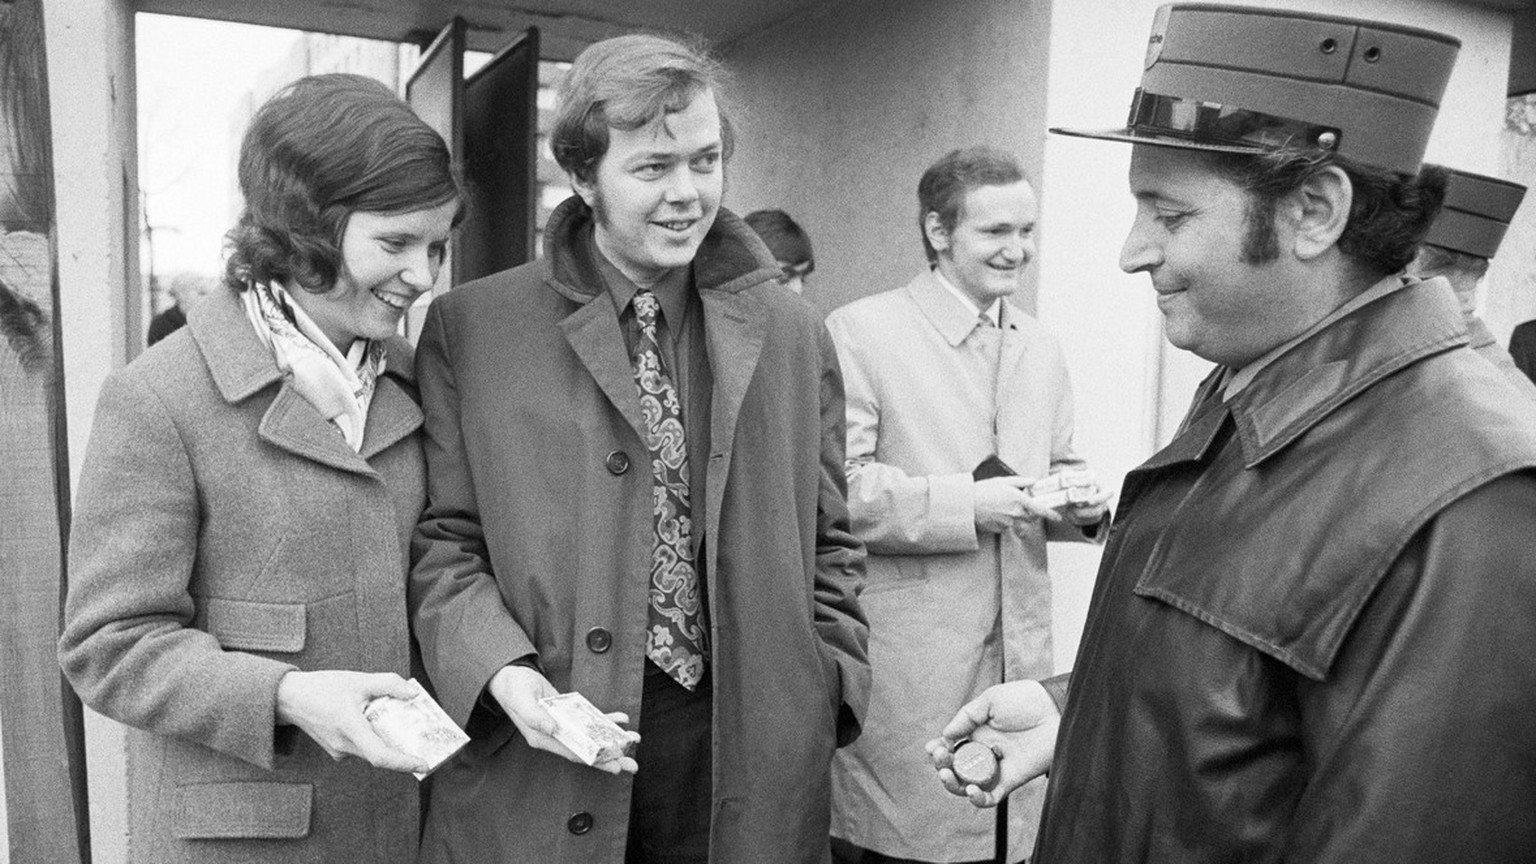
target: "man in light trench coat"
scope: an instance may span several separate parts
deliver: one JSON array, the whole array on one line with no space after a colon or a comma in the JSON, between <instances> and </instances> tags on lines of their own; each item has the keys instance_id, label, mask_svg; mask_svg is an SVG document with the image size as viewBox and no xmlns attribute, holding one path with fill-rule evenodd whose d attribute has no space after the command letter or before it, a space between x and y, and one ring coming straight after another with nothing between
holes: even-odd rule
<instances>
[{"instance_id":1,"label":"man in light trench coat","mask_svg":"<svg viewBox=\"0 0 1536 864\"><path fill-rule=\"evenodd\" d=\"M550 216L543 259L457 288L430 306L419 350L430 502L417 531L410 598L423 659L445 709L472 734L466 753L433 776L422 861L816 864L828 860L829 764L835 746L857 736L868 689L867 628L858 601L865 550L849 529L843 472L843 391L834 347L813 308L778 283L779 269L759 239L720 203L733 137L713 60L688 47L654 36L626 36L597 43L579 55L563 86L551 146L577 192ZM589 767L552 737L553 720L538 699L569 690L638 721L639 751Z\"/></svg>"},{"instance_id":2,"label":"man in light trench coat","mask_svg":"<svg viewBox=\"0 0 1536 864\"><path fill-rule=\"evenodd\" d=\"M1072 447L1072 396L1062 352L1054 337L1011 301L1035 252L1036 196L1014 155L984 146L951 151L928 168L918 184L918 224L930 266L907 285L844 305L828 317L848 388L847 466L854 530L870 549L865 607L871 622L870 655L875 677L863 736L834 759L834 856L847 864L899 861L991 861L998 846L998 819L946 794L934 782L922 745L960 706L1000 680L1052 674L1051 597L1046 540L1093 540L1105 520L1107 493L1099 490ZM1013 795L1007 820L1007 861L1027 857L1038 817L1043 780ZM1062 506L1030 495L1030 482L1052 475L1075 477L1074 504Z\"/></svg>"}]
</instances>

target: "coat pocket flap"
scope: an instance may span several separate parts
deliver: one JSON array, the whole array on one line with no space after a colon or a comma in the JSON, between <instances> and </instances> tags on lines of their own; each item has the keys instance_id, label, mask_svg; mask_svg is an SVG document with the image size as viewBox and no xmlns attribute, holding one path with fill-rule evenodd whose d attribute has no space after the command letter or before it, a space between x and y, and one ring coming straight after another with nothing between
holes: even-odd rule
<instances>
[{"instance_id":1,"label":"coat pocket flap","mask_svg":"<svg viewBox=\"0 0 1536 864\"><path fill-rule=\"evenodd\" d=\"M310 784L263 782L223 782L187 785L178 788L174 824L177 839L298 839L309 835L313 789Z\"/></svg>"},{"instance_id":2,"label":"coat pocket flap","mask_svg":"<svg viewBox=\"0 0 1536 864\"><path fill-rule=\"evenodd\" d=\"M205 602L207 629L225 649L270 651L294 653L304 649L306 637L306 605L301 603L267 603L251 601L209 598Z\"/></svg>"}]
</instances>

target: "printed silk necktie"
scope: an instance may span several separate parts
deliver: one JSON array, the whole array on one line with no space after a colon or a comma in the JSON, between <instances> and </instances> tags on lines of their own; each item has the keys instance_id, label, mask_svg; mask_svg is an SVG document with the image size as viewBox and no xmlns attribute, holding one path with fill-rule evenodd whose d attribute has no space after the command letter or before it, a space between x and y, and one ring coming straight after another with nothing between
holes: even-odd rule
<instances>
[{"instance_id":1,"label":"printed silk necktie","mask_svg":"<svg viewBox=\"0 0 1536 864\"><path fill-rule=\"evenodd\" d=\"M692 552L692 529L688 459L679 395L662 365L657 334L658 301L652 291L639 290L632 301L641 333L635 356L635 375L652 469L653 487L653 549L648 609L647 656L686 689L694 690L702 679L708 652L708 634Z\"/></svg>"}]
</instances>

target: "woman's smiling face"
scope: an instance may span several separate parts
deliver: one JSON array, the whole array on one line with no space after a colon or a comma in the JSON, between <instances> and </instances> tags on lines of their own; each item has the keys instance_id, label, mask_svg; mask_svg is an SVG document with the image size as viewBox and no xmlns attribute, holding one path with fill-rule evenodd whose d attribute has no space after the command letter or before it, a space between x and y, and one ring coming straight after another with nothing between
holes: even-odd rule
<instances>
[{"instance_id":1,"label":"woman's smiling face","mask_svg":"<svg viewBox=\"0 0 1536 864\"><path fill-rule=\"evenodd\" d=\"M419 296L432 288L443 261L458 202L450 201L432 208L393 214L358 211L349 215L341 244L343 262L335 285L323 293L313 293L297 288L289 294L343 354L356 339L382 339L394 334L405 311Z\"/></svg>"}]
</instances>

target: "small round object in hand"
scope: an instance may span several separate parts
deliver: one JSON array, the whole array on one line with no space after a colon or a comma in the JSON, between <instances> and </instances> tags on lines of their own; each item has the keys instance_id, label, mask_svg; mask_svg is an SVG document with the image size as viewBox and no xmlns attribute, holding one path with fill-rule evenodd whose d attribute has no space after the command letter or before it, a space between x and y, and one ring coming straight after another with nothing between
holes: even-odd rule
<instances>
[{"instance_id":1,"label":"small round object in hand","mask_svg":"<svg viewBox=\"0 0 1536 864\"><path fill-rule=\"evenodd\" d=\"M999 775L998 759L990 747L975 741L965 739L953 749L952 769L957 779L963 784L976 786L984 790L990 790L997 782Z\"/></svg>"}]
</instances>

